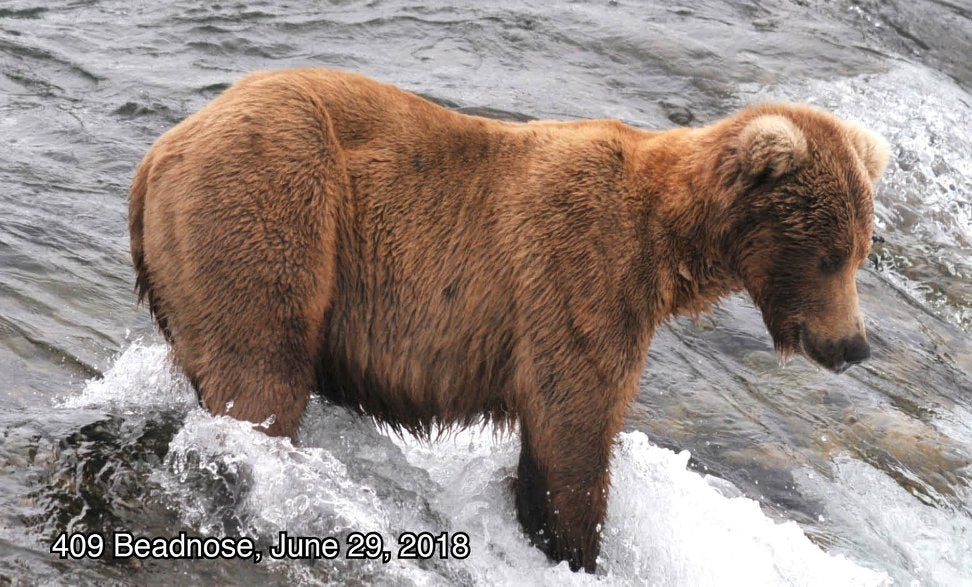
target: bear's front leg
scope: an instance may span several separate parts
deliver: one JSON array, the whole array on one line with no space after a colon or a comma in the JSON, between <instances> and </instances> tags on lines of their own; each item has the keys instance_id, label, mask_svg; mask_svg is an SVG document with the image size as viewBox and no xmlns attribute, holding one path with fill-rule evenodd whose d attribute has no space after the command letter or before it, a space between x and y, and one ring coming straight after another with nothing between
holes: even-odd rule
<instances>
[{"instance_id":1,"label":"bear's front leg","mask_svg":"<svg viewBox=\"0 0 972 587\"><path fill-rule=\"evenodd\" d=\"M627 406L637 389L639 369L633 369L620 385L589 385L583 390L578 388L553 390L536 395L520 413L521 450L516 491L518 517L525 531L535 545L556 561L567 560L572 570L595 571L600 545L600 534L607 507L610 457L614 437L620 429Z\"/></svg>"},{"instance_id":2,"label":"bear's front leg","mask_svg":"<svg viewBox=\"0 0 972 587\"><path fill-rule=\"evenodd\" d=\"M521 450L516 491L518 517L531 542L555 561L566 560L574 572L581 569L594 573L600 545L600 530L606 511L609 476L608 472L611 440L603 430L590 435L588 430L551 429L535 430L521 422Z\"/></svg>"}]
</instances>

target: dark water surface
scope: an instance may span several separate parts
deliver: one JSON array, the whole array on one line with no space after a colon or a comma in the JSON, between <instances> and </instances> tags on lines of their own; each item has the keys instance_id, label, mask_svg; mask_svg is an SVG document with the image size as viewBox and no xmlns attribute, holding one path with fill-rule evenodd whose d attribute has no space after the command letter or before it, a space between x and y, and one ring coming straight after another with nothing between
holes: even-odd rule
<instances>
[{"instance_id":1,"label":"dark water surface","mask_svg":"<svg viewBox=\"0 0 972 587\"><path fill-rule=\"evenodd\" d=\"M219 582L564 583L873 583L972 584L972 76L972 4L967 0L714 0L677 5L632 1L446 4L340 0L333 2L0 2L0 583ZM638 400L616 454L616 473L599 576L572 575L530 549L515 523L509 485L516 459L516 440L472 430L432 447L388 436L330 406L313 405L298 448L199 412L184 381L170 369L144 309L134 305L126 223L128 187L134 167L155 138L248 71L316 64L356 70L456 107L508 116L572 118L611 117L651 129L707 123L756 100L781 99L812 102L874 129L890 139L893 160L876 196L876 232L882 239L858 280L875 359L838 377L797 359L781 370L759 316L745 297L733 297L707 319L675 321L657 333ZM57 533L117 530L149 535L246 534L265 544L280 530L319 535L375 530L390 538L402 530L467 530L474 554L465 560L361 564L351 561L261 564L227 561L59 561L47 552Z\"/></svg>"}]
</instances>

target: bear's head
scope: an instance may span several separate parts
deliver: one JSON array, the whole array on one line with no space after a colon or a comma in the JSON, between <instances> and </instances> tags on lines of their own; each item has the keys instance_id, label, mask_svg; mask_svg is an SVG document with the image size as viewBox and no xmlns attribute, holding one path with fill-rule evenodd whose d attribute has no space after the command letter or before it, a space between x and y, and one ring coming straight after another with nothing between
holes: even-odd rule
<instances>
[{"instance_id":1,"label":"bear's head","mask_svg":"<svg viewBox=\"0 0 972 587\"><path fill-rule=\"evenodd\" d=\"M873 185L883 172L888 160L888 143L869 131L811 107L789 105L766 105L746 110L723 129L729 134L721 153L720 172L728 193L726 245L737 277L758 306L778 351L786 358L798 352L836 373L871 356L858 301L855 275L868 256L872 239Z\"/></svg>"}]
</instances>

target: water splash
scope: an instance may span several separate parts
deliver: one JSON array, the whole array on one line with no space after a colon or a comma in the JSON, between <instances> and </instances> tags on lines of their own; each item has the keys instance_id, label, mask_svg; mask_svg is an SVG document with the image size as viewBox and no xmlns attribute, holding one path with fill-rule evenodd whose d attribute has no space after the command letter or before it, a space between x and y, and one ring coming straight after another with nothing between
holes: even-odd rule
<instances>
[{"instance_id":1,"label":"water splash","mask_svg":"<svg viewBox=\"0 0 972 587\"><path fill-rule=\"evenodd\" d=\"M274 571L298 582L319 582L334 577L413 583L449 581L479 584L556 584L630 583L697 584L749 579L774 583L882 584L889 578L840 556L829 555L811 542L794 522L778 523L765 515L756 502L740 496L728 482L711 480L686 469L690 455L657 448L640 432L620 434L614 453L613 483L598 576L571 573L565 563L554 565L528 543L516 520L511 489L519 447L515 433L503 435L489 427L459 431L432 445L411 437L391 437L368 421L317 401L311 403L297 447L285 439L267 437L248 424L224 416L212 417L193 404L188 409L183 428L173 437L162 469L153 476L183 524L204 535L235 533L253 536L266 545L280 530L307 535L339 535L354 530L379 532L392 544L400 531L464 531L470 535L473 555L464 560L394 561L386 565L337 560L310 568L294 563L274 563ZM144 397L167 398L171 405L185 409L182 382L171 377L165 353L156 347L134 346L124 353L101 381L90 383L82 395L85 406L100 401L138 413ZM126 383L135 378L155 382L149 394L133 394Z\"/></svg>"}]
</instances>

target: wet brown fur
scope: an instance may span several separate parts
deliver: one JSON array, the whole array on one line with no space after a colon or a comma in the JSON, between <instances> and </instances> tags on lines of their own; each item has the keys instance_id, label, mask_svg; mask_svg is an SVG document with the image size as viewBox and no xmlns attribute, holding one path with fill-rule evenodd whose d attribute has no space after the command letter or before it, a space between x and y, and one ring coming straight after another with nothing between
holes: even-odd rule
<instances>
[{"instance_id":1,"label":"wet brown fur","mask_svg":"<svg viewBox=\"0 0 972 587\"><path fill-rule=\"evenodd\" d=\"M703 128L656 132L635 129L615 121L507 123L454 113L407 92L357 75L314 68L250 75L158 139L135 173L129 218L137 287L208 410L270 425L267 433L294 437L310 391L411 433L425 434L436 426L470 425L482 418L518 423L522 440L517 497L518 517L531 538L553 558L593 571L607 499L610 446L636 389L654 327L673 314L701 312L727 294L745 287L754 297L781 352L795 352L813 336L827 341L859 327L853 272L868 250L871 227L871 182L880 172L881 147L868 134L825 113L802 106L762 105Z\"/></svg>"}]
</instances>

